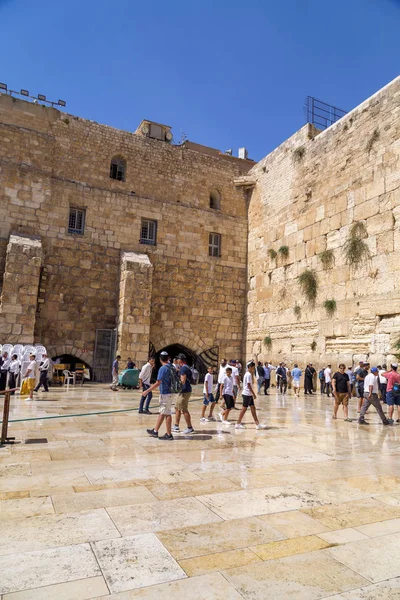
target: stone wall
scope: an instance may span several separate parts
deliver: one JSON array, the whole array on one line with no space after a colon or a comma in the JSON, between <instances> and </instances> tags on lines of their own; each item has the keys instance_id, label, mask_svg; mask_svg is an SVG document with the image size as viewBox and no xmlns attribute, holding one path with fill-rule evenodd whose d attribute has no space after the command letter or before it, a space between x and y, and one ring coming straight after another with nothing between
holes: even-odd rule
<instances>
[{"instance_id":1,"label":"stone wall","mask_svg":"<svg viewBox=\"0 0 400 600\"><path fill-rule=\"evenodd\" d=\"M350 362L368 356L375 362L390 358L396 351L395 344L400 335L400 284L399 280L400 238L400 78L398 78L321 134L308 125L257 164L248 174L248 180L255 180L249 208L249 277L247 325L247 355L265 359L320 363L343 361ZM364 222L367 233L366 241L372 257L356 266L347 263L343 249L354 222ZM314 308L309 305L301 291L297 277L307 269L312 269L317 277L318 293ZM324 270L321 253L332 250L333 264ZM337 309L329 317L323 302L334 299ZM263 342L266 337L272 337L272 346L269 350ZM290 250L287 258L278 251L285 245ZM278 252L276 259L270 257L269 250Z\"/></svg>"},{"instance_id":2,"label":"stone wall","mask_svg":"<svg viewBox=\"0 0 400 600\"><path fill-rule=\"evenodd\" d=\"M4 252L11 233L35 235L41 239L46 277L40 291L40 311L36 316L34 340L52 348L54 353L72 350L91 364L97 328L116 328L118 316L121 251L147 254L153 267L150 330L150 340L158 350L162 345L181 343L198 353L219 345L221 355L242 355L243 323L246 289L247 221L246 193L234 186L233 180L249 170L254 163L225 156L171 145L133 133L121 131L0 94L0 206L2 217L0 224L0 268L4 263ZM86 224L84 236L67 234L70 206L86 209ZM142 217L158 220L157 246L145 246L139 242ZM126 182L109 179L110 161L114 155L122 155L127 162ZM222 257L216 258L208 256L208 237L210 232L222 233ZM209 193L216 188L221 196L221 210L209 209Z\"/></svg>"}]
</instances>

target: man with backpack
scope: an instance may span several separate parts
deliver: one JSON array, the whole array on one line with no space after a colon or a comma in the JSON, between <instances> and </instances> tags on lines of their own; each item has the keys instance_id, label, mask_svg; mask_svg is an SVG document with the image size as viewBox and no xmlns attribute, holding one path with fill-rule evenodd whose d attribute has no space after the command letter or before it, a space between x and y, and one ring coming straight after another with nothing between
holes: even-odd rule
<instances>
[{"instance_id":1,"label":"man with backpack","mask_svg":"<svg viewBox=\"0 0 400 600\"><path fill-rule=\"evenodd\" d=\"M388 406L388 412L389 422L393 423L394 404L397 406L398 416L397 422L399 422L400 416L399 411L400 413L399 405L400 407L400 375L397 371L398 367L398 363L391 363L391 371L383 373L382 375L387 381L386 399L386 403Z\"/></svg>"},{"instance_id":2,"label":"man with backpack","mask_svg":"<svg viewBox=\"0 0 400 600\"><path fill-rule=\"evenodd\" d=\"M277 381L277 387L279 391L282 395L286 395L287 385L287 370L284 363L281 363L276 371Z\"/></svg>"},{"instance_id":3,"label":"man with backpack","mask_svg":"<svg viewBox=\"0 0 400 600\"><path fill-rule=\"evenodd\" d=\"M155 388L160 387L160 405L159 414L155 428L151 429L147 429L147 433L151 436L163 440L172 440L174 439L171 433L172 417L171 418L172 400L172 368L169 364L169 360L168 353L164 351L160 353L161 367L158 372L156 382L143 392L142 397L144 398L152 392ZM159 437L158 432L165 418L166 424L166 435Z\"/></svg>"},{"instance_id":4,"label":"man with backpack","mask_svg":"<svg viewBox=\"0 0 400 600\"><path fill-rule=\"evenodd\" d=\"M180 433L179 425L182 412L188 427L183 431L183 435L191 435L195 432L192 426L190 414L188 410L188 404L192 390L191 381L192 383L192 373L190 369L187 365L187 360L185 354L179 354L177 357L180 365L179 374L182 387L178 395L175 406L175 424L173 427L173 432Z\"/></svg>"}]
</instances>

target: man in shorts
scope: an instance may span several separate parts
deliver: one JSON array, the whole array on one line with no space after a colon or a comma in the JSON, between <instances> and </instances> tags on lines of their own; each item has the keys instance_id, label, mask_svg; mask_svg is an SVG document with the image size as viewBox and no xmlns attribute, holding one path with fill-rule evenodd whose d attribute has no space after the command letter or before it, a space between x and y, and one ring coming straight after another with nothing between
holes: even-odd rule
<instances>
[{"instance_id":1,"label":"man in shorts","mask_svg":"<svg viewBox=\"0 0 400 600\"><path fill-rule=\"evenodd\" d=\"M229 413L234 407L234 398L233 393L234 381L232 373L232 367L226 367L226 372L222 382L220 386L220 395L223 397L226 408L219 415L221 420L224 425L228 425L232 424L228 420Z\"/></svg>"},{"instance_id":2,"label":"man in shorts","mask_svg":"<svg viewBox=\"0 0 400 600\"><path fill-rule=\"evenodd\" d=\"M231 359L230 364L232 371L232 375L234 383L233 388L233 392L234 402L236 402L237 397L239 389L240 389L240 381L239 370L236 365L237 365L237 363L236 359ZM236 410L235 404L233 408L235 408ZM238 407L237 410L239 410Z\"/></svg>"},{"instance_id":3,"label":"man in shorts","mask_svg":"<svg viewBox=\"0 0 400 600\"><path fill-rule=\"evenodd\" d=\"M298 366L298 364L294 364L294 367L291 373L293 380L293 388L295 396L299 397L300 387L300 380L302 375L302 371L301 370Z\"/></svg>"},{"instance_id":4,"label":"man in shorts","mask_svg":"<svg viewBox=\"0 0 400 600\"><path fill-rule=\"evenodd\" d=\"M397 371L398 367L398 363L391 363L391 371L383 373L382 376L387 380L386 397L386 403L388 407L388 419L390 423L393 423L394 406L397 405L398 417L397 422L399 422L400 416L400 395L395 394L393 388L395 383L400 384L400 375Z\"/></svg>"},{"instance_id":5,"label":"man in shorts","mask_svg":"<svg viewBox=\"0 0 400 600\"><path fill-rule=\"evenodd\" d=\"M200 422L204 423L210 421L215 421L215 419L212 415L215 407L216 402L213 393L213 369L210 365L208 368L208 372L205 377L203 391L203 404ZM205 415L207 406L211 406L210 407L208 418L207 419Z\"/></svg>"},{"instance_id":6,"label":"man in shorts","mask_svg":"<svg viewBox=\"0 0 400 600\"><path fill-rule=\"evenodd\" d=\"M188 408L188 404L192 390L191 383L192 377L192 373L190 369L187 365L187 360L185 354L179 354L177 358L179 363L179 374L182 386L181 390L178 395L175 405L175 424L172 429L176 433L180 433L179 425L182 412L188 427L183 431L183 435L192 435L194 432L191 421L191 417Z\"/></svg>"},{"instance_id":7,"label":"man in shorts","mask_svg":"<svg viewBox=\"0 0 400 600\"><path fill-rule=\"evenodd\" d=\"M256 408L254 402L256 395L254 390L255 380L255 365L254 361L250 361L247 365L247 370L243 379L243 395L242 393L243 407L239 415L238 421L235 427L237 429L242 429L246 427L241 423L246 413L249 407L255 423L257 430L266 428L266 425L260 424L257 415Z\"/></svg>"},{"instance_id":8,"label":"man in shorts","mask_svg":"<svg viewBox=\"0 0 400 600\"><path fill-rule=\"evenodd\" d=\"M155 389L160 387L160 398L159 403L160 405L159 414L155 428L151 429L147 429L147 433L151 436L163 440L172 440L174 439L171 433L172 419L171 415L172 401L172 370L169 364L169 360L168 353L164 351L160 355L161 366L157 375L157 381L142 393L143 399ZM166 432L163 436L159 437L158 432L164 420L166 421Z\"/></svg>"},{"instance_id":9,"label":"man in shorts","mask_svg":"<svg viewBox=\"0 0 400 600\"><path fill-rule=\"evenodd\" d=\"M338 409L341 404L343 405L344 420L351 423L353 419L349 419L348 414L348 405L351 394L351 385L349 375L345 371L346 367L342 362L339 366L339 371L334 374L331 381L332 385L334 398L333 419L337 419L337 415Z\"/></svg>"}]
</instances>

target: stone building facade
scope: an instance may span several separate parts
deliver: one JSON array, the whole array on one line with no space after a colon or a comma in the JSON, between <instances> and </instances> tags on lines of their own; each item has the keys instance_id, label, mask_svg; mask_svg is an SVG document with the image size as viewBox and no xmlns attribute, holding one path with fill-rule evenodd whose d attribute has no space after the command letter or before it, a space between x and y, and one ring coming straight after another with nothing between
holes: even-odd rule
<instances>
[{"instance_id":1,"label":"stone building facade","mask_svg":"<svg viewBox=\"0 0 400 600\"><path fill-rule=\"evenodd\" d=\"M249 251L248 258L249 280L247 311L247 355L302 363L309 360L316 364L345 362L349 364L356 360L369 357L374 364L389 359L400 352L396 345L400 337L400 76L328 129L320 133L308 124L257 164L238 184L252 186L249 210ZM353 223L361 223L358 236L369 248L370 258L365 257L359 264L349 263L345 245L354 232ZM299 284L299 276L306 271L312 272L318 289L315 303L308 301Z\"/></svg>"},{"instance_id":2,"label":"stone building facade","mask_svg":"<svg viewBox=\"0 0 400 600\"><path fill-rule=\"evenodd\" d=\"M180 344L205 363L215 363L220 355L241 357L246 293L247 221L246 191L235 186L234 180L247 172L254 164L189 142L179 146L169 143L170 128L144 121L135 133L118 130L6 95L0 95L0 276L2 291L0 311L0 340L25 343L40 342L47 347L52 356L71 354L93 366L95 362L96 333L118 329L118 349L124 358L131 354L139 365L147 359L149 347L156 351L171 345ZM218 242L222 244L210 256L209 241ZM159 139L150 137L151 126Z\"/></svg>"},{"instance_id":3,"label":"stone building facade","mask_svg":"<svg viewBox=\"0 0 400 600\"><path fill-rule=\"evenodd\" d=\"M221 356L336 364L340 359L350 363L364 357L380 362L395 355L400 334L400 294L397 274L400 257L400 77L322 133L308 124L257 164L190 142L172 145L170 128L144 120L135 133L125 132L0 94L0 284L2 291L0 310L0 341L45 343L52 355L71 354L96 367L95 349L109 344L116 330L117 346L124 359L130 354L140 365L150 352L179 344L203 365L214 364ZM365 258L358 264L350 262L345 250L356 223ZM306 271L318 289L314 301L308 300L298 280Z\"/></svg>"}]
</instances>

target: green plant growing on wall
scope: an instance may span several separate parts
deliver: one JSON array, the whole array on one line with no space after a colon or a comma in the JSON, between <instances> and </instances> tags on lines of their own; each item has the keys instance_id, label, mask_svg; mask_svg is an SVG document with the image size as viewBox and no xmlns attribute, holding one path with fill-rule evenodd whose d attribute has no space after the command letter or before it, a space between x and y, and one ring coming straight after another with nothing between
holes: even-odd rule
<instances>
[{"instance_id":1,"label":"green plant growing on wall","mask_svg":"<svg viewBox=\"0 0 400 600\"><path fill-rule=\"evenodd\" d=\"M293 151L293 160L296 162L300 162L303 158L305 154L305 148L304 146L300 146Z\"/></svg>"},{"instance_id":2,"label":"green plant growing on wall","mask_svg":"<svg viewBox=\"0 0 400 600\"><path fill-rule=\"evenodd\" d=\"M327 270L333 267L335 260L334 254L333 250L325 250L319 254L319 258L322 264L324 270Z\"/></svg>"},{"instance_id":3,"label":"green plant growing on wall","mask_svg":"<svg viewBox=\"0 0 400 600\"><path fill-rule=\"evenodd\" d=\"M271 259L271 260L275 260L277 256L277 252L274 249L270 248L269 250L268 248L268 254Z\"/></svg>"},{"instance_id":4,"label":"green plant growing on wall","mask_svg":"<svg viewBox=\"0 0 400 600\"><path fill-rule=\"evenodd\" d=\"M286 259L289 255L289 247L285 245L282 245L278 250L279 254L284 258Z\"/></svg>"},{"instance_id":5,"label":"green plant growing on wall","mask_svg":"<svg viewBox=\"0 0 400 600\"><path fill-rule=\"evenodd\" d=\"M317 346L317 342L315 340L311 343L311 347L310 345L312 351L314 352L316 350Z\"/></svg>"},{"instance_id":6,"label":"green plant growing on wall","mask_svg":"<svg viewBox=\"0 0 400 600\"><path fill-rule=\"evenodd\" d=\"M270 350L272 346L272 338L270 336L266 336L263 341L264 344L267 349Z\"/></svg>"},{"instance_id":7,"label":"green plant growing on wall","mask_svg":"<svg viewBox=\"0 0 400 600\"><path fill-rule=\"evenodd\" d=\"M379 140L380 136L380 133L378 128L376 128L369 139L367 143L366 149L369 155L375 143Z\"/></svg>"},{"instance_id":8,"label":"green plant growing on wall","mask_svg":"<svg viewBox=\"0 0 400 600\"><path fill-rule=\"evenodd\" d=\"M333 299L326 299L324 303L324 307L328 316L328 317L332 317L336 311L337 305L336 306L336 301Z\"/></svg>"},{"instance_id":9,"label":"green plant growing on wall","mask_svg":"<svg viewBox=\"0 0 400 600\"><path fill-rule=\"evenodd\" d=\"M347 264L354 267L363 262L367 262L371 257L369 248L364 239L368 236L365 224L361 221L353 224L350 230L348 238L344 244L343 249Z\"/></svg>"},{"instance_id":10,"label":"green plant growing on wall","mask_svg":"<svg viewBox=\"0 0 400 600\"><path fill-rule=\"evenodd\" d=\"M295 315L297 319L299 319L301 315L301 307L297 304L296 303L293 309L294 315Z\"/></svg>"},{"instance_id":11,"label":"green plant growing on wall","mask_svg":"<svg viewBox=\"0 0 400 600\"><path fill-rule=\"evenodd\" d=\"M298 278L299 283L301 290L303 294L306 298L311 307L314 307L318 292L318 282L316 274L314 270L310 269L306 269Z\"/></svg>"}]
</instances>

